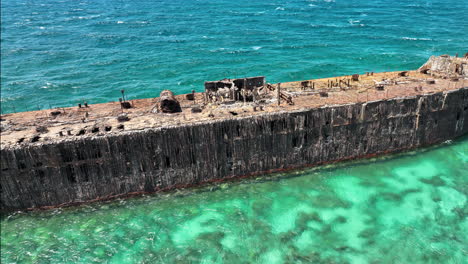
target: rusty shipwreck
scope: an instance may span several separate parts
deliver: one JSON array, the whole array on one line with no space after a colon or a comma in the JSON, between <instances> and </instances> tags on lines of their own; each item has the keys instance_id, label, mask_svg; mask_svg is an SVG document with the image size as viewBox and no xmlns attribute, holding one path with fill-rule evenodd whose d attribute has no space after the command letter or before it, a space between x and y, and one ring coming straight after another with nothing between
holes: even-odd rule
<instances>
[{"instance_id":1,"label":"rusty shipwreck","mask_svg":"<svg viewBox=\"0 0 468 264\"><path fill-rule=\"evenodd\" d=\"M175 95L170 91L162 91L160 98L127 100L123 92L119 101L101 104L84 103L74 107L1 115L1 210L13 210L74 204L142 193L148 193L239 177L393 152L441 142L468 134L468 59L445 55L432 58L418 70L394 72L354 74L347 76L273 84L268 84L263 76L257 77L206 82L204 92Z\"/></svg>"}]
</instances>

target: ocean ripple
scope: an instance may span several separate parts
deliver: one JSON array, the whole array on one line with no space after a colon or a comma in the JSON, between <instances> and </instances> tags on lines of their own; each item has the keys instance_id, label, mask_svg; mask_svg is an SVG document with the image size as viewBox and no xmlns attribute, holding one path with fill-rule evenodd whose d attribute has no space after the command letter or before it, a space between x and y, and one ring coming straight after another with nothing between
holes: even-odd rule
<instances>
[{"instance_id":1,"label":"ocean ripple","mask_svg":"<svg viewBox=\"0 0 468 264\"><path fill-rule=\"evenodd\" d=\"M133 94L153 94L155 84L170 86L182 82L173 89L177 93L203 90L203 81L223 77L230 73L242 76L257 74L266 75L269 82L283 82L302 79L352 73L364 69L383 70L381 63L392 66L393 70L418 68L431 54L465 54L468 34L463 22L468 8L462 1L448 0L443 2L431 0L420 3L400 3L386 4L380 1L338 1L320 0L298 1L262 1L253 3L246 0L232 1L168 1L81 1L61 0L26 1L2 0L1 96L13 96L15 92L4 82L6 76L13 81L35 80L34 86L29 83L15 86L17 90L34 96L24 96L9 104L1 104L2 111L11 111L13 102L18 111L25 110L34 100L54 100L64 105L91 92L102 102L114 100L116 82ZM58 86L52 94L41 88L45 82L67 78L70 67L84 75L91 72L92 77L80 85L86 89L72 90ZM334 59L347 72L338 70L336 64L316 67L315 60L326 57ZM133 78L135 83L148 83L148 86L136 86L125 81ZM187 58L200 63L186 64ZM386 53L396 55L389 58ZM299 62L290 65L291 60Z\"/></svg>"}]
</instances>

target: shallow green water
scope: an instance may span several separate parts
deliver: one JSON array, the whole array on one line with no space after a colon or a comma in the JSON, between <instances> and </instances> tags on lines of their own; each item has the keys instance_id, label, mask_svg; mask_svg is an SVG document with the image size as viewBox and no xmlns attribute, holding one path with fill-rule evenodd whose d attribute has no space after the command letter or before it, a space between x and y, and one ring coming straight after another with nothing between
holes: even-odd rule
<instances>
[{"instance_id":1,"label":"shallow green water","mask_svg":"<svg viewBox=\"0 0 468 264\"><path fill-rule=\"evenodd\" d=\"M87 263L98 262L121 263L288 263L466 263L468 251L468 207L467 203L468 185L468 138L432 148L393 156L262 177L251 180L165 194L59 210L11 215L1 220L1 263L21 262L28 263Z\"/></svg>"}]
</instances>

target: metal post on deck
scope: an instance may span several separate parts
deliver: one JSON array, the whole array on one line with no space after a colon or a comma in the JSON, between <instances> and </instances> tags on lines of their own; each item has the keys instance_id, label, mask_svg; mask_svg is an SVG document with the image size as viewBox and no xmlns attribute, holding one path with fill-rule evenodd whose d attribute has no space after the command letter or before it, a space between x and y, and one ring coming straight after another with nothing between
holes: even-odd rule
<instances>
[{"instance_id":1,"label":"metal post on deck","mask_svg":"<svg viewBox=\"0 0 468 264\"><path fill-rule=\"evenodd\" d=\"M277 95L278 107L280 104L280 93L281 95L280 90L281 88L280 87L281 83L278 83L277 86Z\"/></svg>"},{"instance_id":2,"label":"metal post on deck","mask_svg":"<svg viewBox=\"0 0 468 264\"><path fill-rule=\"evenodd\" d=\"M242 93L244 104L246 104L246 89L245 87L242 91Z\"/></svg>"},{"instance_id":3,"label":"metal post on deck","mask_svg":"<svg viewBox=\"0 0 468 264\"><path fill-rule=\"evenodd\" d=\"M125 93L124 89L121 89L122 98L124 102L126 101L124 93Z\"/></svg>"}]
</instances>

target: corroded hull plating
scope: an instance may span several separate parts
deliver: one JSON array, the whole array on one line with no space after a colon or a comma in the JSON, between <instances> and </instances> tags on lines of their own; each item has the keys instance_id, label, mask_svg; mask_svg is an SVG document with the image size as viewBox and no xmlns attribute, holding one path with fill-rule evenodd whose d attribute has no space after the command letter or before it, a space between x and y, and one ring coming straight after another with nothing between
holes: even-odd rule
<instances>
[{"instance_id":1,"label":"corroded hull plating","mask_svg":"<svg viewBox=\"0 0 468 264\"><path fill-rule=\"evenodd\" d=\"M106 199L137 193L153 192L256 174L399 151L440 142L458 137L468 132L468 87L455 90L409 97L266 114L200 123L134 131L100 137L89 137L76 140L1 150L2 178L1 206L4 210L21 209L63 205Z\"/></svg>"}]
</instances>

